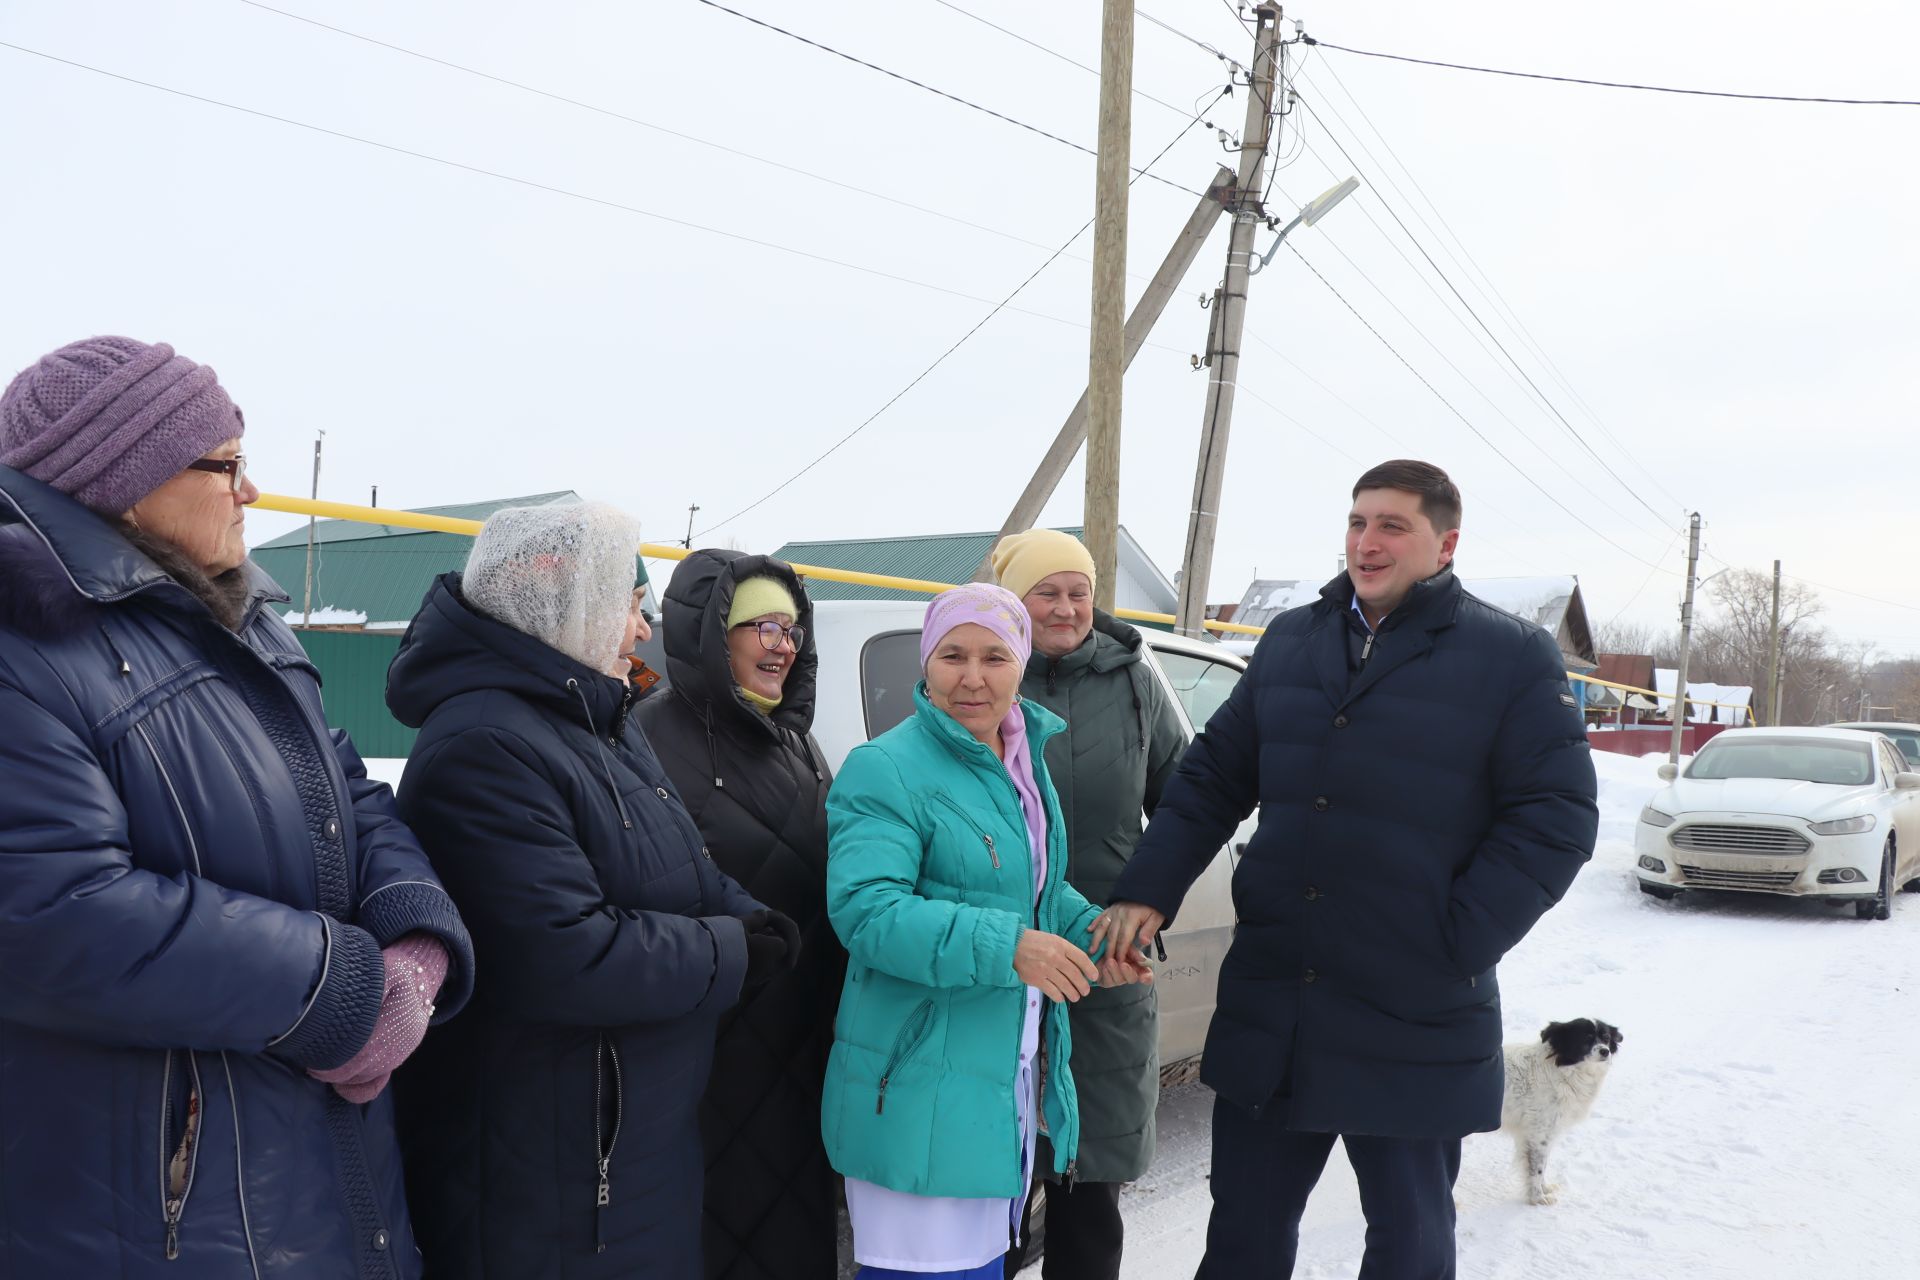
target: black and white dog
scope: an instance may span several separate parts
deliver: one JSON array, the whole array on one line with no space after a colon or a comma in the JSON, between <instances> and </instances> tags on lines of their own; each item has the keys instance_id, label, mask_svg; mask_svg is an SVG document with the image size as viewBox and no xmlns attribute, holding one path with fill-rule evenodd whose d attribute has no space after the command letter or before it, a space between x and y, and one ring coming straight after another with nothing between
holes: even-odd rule
<instances>
[{"instance_id":1,"label":"black and white dog","mask_svg":"<svg viewBox=\"0 0 1920 1280\"><path fill-rule=\"evenodd\" d=\"M1588 1115L1623 1038L1619 1029L1602 1021L1583 1018L1568 1022L1552 1022L1540 1032L1538 1041L1507 1045L1504 1049L1506 1080L1500 1128L1515 1139L1517 1159L1526 1172L1528 1202L1537 1205L1554 1204L1558 1190L1545 1181L1545 1166L1551 1148L1560 1136Z\"/></svg>"}]
</instances>

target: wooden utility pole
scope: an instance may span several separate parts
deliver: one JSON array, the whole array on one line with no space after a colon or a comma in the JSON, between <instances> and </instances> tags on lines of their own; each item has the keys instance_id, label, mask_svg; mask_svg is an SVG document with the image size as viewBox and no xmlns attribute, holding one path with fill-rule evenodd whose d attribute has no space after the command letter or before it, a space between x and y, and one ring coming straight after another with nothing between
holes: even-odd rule
<instances>
[{"instance_id":1,"label":"wooden utility pole","mask_svg":"<svg viewBox=\"0 0 1920 1280\"><path fill-rule=\"evenodd\" d=\"M693 537L693 531L694 519L697 513L701 508L696 504L691 504L689 508L689 517L686 536L683 542L683 548L690 550Z\"/></svg>"},{"instance_id":2,"label":"wooden utility pole","mask_svg":"<svg viewBox=\"0 0 1920 1280\"><path fill-rule=\"evenodd\" d=\"M1115 602L1123 377L1126 363L1124 333L1134 19L1133 0L1103 0L1103 14L1089 372L1089 424L1083 512L1084 538L1096 568L1095 605L1110 612Z\"/></svg>"},{"instance_id":3,"label":"wooden utility pole","mask_svg":"<svg viewBox=\"0 0 1920 1280\"><path fill-rule=\"evenodd\" d=\"M1190 519L1180 574L1176 629L1184 635L1202 636L1244 322L1254 235L1263 215L1259 202L1274 112L1276 83L1282 50L1280 37L1281 7L1267 2L1256 7L1255 54L1251 66L1247 114L1242 139L1225 278L1212 303L1215 310L1207 363L1210 373Z\"/></svg>"},{"instance_id":4,"label":"wooden utility pole","mask_svg":"<svg viewBox=\"0 0 1920 1280\"><path fill-rule=\"evenodd\" d=\"M310 515L305 558L305 586L303 596L303 626L312 626L314 564L315 518ZM312 499L317 501L322 455L322 447L325 433L323 429L317 433L314 451L311 494Z\"/></svg>"},{"instance_id":5,"label":"wooden utility pole","mask_svg":"<svg viewBox=\"0 0 1920 1280\"><path fill-rule=\"evenodd\" d=\"M1682 744L1682 735L1688 720L1686 708L1687 680L1695 594L1695 577L1699 555L1701 516L1696 512L1691 515L1689 548L1684 600L1681 613L1681 642L1676 679L1669 761L1677 766Z\"/></svg>"},{"instance_id":6,"label":"wooden utility pole","mask_svg":"<svg viewBox=\"0 0 1920 1280\"><path fill-rule=\"evenodd\" d=\"M1779 683L1781 648L1780 612L1781 606L1781 561L1775 560L1774 567L1769 653L1770 652L1767 698L1768 723L1771 727L1779 724Z\"/></svg>"},{"instance_id":7,"label":"wooden utility pole","mask_svg":"<svg viewBox=\"0 0 1920 1280\"><path fill-rule=\"evenodd\" d=\"M1233 191L1237 175L1222 166L1130 314L1124 330L1123 372L1129 366L1197 257ZM1082 393L994 540L1033 528L1089 433L1090 387ZM983 560L974 577L974 581L992 581L991 556Z\"/></svg>"}]
</instances>

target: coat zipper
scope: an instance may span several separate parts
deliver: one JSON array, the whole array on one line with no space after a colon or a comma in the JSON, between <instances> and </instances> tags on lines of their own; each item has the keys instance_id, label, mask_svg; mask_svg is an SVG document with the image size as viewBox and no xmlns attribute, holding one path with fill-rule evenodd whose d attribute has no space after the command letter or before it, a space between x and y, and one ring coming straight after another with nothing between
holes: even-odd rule
<instances>
[{"instance_id":1,"label":"coat zipper","mask_svg":"<svg viewBox=\"0 0 1920 1280\"><path fill-rule=\"evenodd\" d=\"M989 834L979 829L981 824L970 815L952 798L942 792L935 795L940 800L957 814L981 836L993 867L997 870L1003 868L993 837Z\"/></svg>"},{"instance_id":2,"label":"coat zipper","mask_svg":"<svg viewBox=\"0 0 1920 1280\"><path fill-rule=\"evenodd\" d=\"M622 1075L617 1047L602 1031L597 1040L595 1066L595 1131L597 1179L595 1227L597 1254L606 1252L603 1210L610 1205L610 1164L624 1116ZM614 1113L612 1132L607 1134L605 1126L604 1085L606 1073L603 1067L603 1059L611 1059L613 1079Z\"/></svg>"},{"instance_id":3,"label":"coat zipper","mask_svg":"<svg viewBox=\"0 0 1920 1280\"><path fill-rule=\"evenodd\" d=\"M1364 643L1361 658L1361 665L1364 666L1370 657L1371 650L1375 642L1376 634L1370 631Z\"/></svg>"},{"instance_id":4,"label":"coat zipper","mask_svg":"<svg viewBox=\"0 0 1920 1280\"><path fill-rule=\"evenodd\" d=\"M891 1076L918 1045L930 1028L934 1004L933 1000L927 999L920 1002L902 1025L896 1037L890 1056L879 1080L876 1098L876 1115L884 1114L884 1100Z\"/></svg>"},{"instance_id":5,"label":"coat zipper","mask_svg":"<svg viewBox=\"0 0 1920 1280\"><path fill-rule=\"evenodd\" d=\"M177 1152L185 1166L177 1189L172 1167L177 1155L171 1140L171 1084L175 1051L168 1050L164 1059L162 1087L160 1175L165 1236L165 1258L171 1262L179 1257L179 1229L194 1181L199 1151L199 1127L204 1105L197 1064L191 1051L185 1051L190 1080L188 1107Z\"/></svg>"}]
</instances>

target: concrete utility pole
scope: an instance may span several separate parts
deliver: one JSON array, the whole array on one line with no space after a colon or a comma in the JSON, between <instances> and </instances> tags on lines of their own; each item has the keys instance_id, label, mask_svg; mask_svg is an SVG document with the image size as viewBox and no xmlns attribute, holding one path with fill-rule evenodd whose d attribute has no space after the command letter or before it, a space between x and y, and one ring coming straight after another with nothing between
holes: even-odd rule
<instances>
[{"instance_id":1,"label":"concrete utility pole","mask_svg":"<svg viewBox=\"0 0 1920 1280\"><path fill-rule=\"evenodd\" d=\"M305 558L305 581L302 625L310 627L313 608L314 548L316 519L310 515ZM317 433L314 452L312 476L311 498L317 502L322 455L322 447L325 433L323 429Z\"/></svg>"},{"instance_id":2,"label":"concrete utility pole","mask_svg":"<svg viewBox=\"0 0 1920 1280\"><path fill-rule=\"evenodd\" d=\"M1084 538L1096 570L1094 605L1110 612L1115 603L1123 377L1126 364L1124 331L1134 22L1133 0L1104 0L1103 8L1089 372L1089 425L1083 513Z\"/></svg>"},{"instance_id":3,"label":"concrete utility pole","mask_svg":"<svg viewBox=\"0 0 1920 1280\"><path fill-rule=\"evenodd\" d=\"M1256 45L1250 73L1250 85L1224 282L1215 295L1214 339L1207 354L1210 376L1189 526L1180 572L1176 630L1188 636L1202 635L1242 337L1254 236L1261 219L1261 186L1274 115L1275 87L1282 52L1280 36L1281 7L1267 2L1256 9Z\"/></svg>"},{"instance_id":4,"label":"concrete utility pole","mask_svg":"<svg viewBox=\"0 0 1920 1280\"><path fill-rule=\"evenodd\" d=\"M1772 607L1769 650L1770 654L1767 702L1770 726L1777 726L1779 722L1778 702L1781 647L1780 611L1781 605L1781 561L1775 559L1773 567Z\"/></svg>"},{"instance_id":5,"label":"concrete utility pole","mask_svg":"<svg viewBox=\"0 0 1920 1280\"><path fill-rule=\"evenodd\" d=\"M1231 170L1221 167L1129 316L1124 331L1123 371L1129 366L1196 258L1232 194L1237 178ZM1080 397L994 540L1032 528L1089 434L1090 386ZM991 556L983 560L974 576L974 581L992 581Z\"/></svg>"},{"instance_id":6,"label":"concrete utility pole","mask_svg":"<svg viewBox=\"0 0 1920 1280\"><path fill-rule=\"evenodd\" d=\"M1676 765L1681 751L1683 732L1688 720L1686 708L1687 680L1695 594L1695 578L1699 554L1701 517L1696 511L1690 517L1690 534L1685 593L1681 614L1681 643L1676 680L1669 762Z\"/></svg>"}]
</instances>

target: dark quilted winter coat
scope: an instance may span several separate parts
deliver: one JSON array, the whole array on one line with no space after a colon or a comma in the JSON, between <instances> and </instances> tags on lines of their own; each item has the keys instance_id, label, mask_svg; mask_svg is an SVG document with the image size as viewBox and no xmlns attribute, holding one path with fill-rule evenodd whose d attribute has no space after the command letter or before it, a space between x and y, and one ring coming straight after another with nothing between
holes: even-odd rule
<instances>
[{"instance_id":1,"label":"dark quilted winter coat","mask_svg":"<svg viewBox=\"0 0 1920 1280\"><path fill-rule=\"evenodd\" d=\"M670 687L647 698L635 713L720 866L758 899L794 919L804 941L798 967L747 996L722 1021L701 1122L706 1146L705 1267L712 1280L832 1280L836 1274L835 1191L819 1128L821 1093L846 956L825 913L827 767L808 735L813 717L817 656L810 633L787 676L782 704L768 717L740 697L727 658L726 621L739 582L765 575L782 580L801 605L800 625L812 630L812 609L793 571L778 560L705 549L680 563L667 590L664 638Z\"/></svg>"},{"instance_id":2,"label":"dark quilted winter coat","mask_svg":"<svg viewBox=\"0 0 1920 1280\"><path fill-rule=\"evenodd\" d=\"M1223 965L1201 1078L1225 1098L1249 1110L1282 1105L1292 1130L1401 1137L1450 1137L1497 1128L1504 1085L1496 963L1564 893L1592 851L1597 827L1595 776L1583 725L1554 640L1539 627L1473 598L1449 570L1416 586L1408 601L1388 615L1357 671L1348 660L1352 586L1342 574L1313 605L1283 613L1260 640L1247 673L1188 750L1114 895L1173 915L1190 884L1239 822L1258 805L1260 824L1234 874L1237 933Z\"/></svg>"},{"instance_id":3,"label":"dark quilted winter coat","mask_svg":"<svg viewBox=\"0 0 1920 1280\"><path fill-rule=\"evenodd\" d=\"M287 599L257 569L238 634L104 520L45 485L0 467L0 1099L0 1275L15 1280L402 1280L421 1275L405 1205L390 1095L355 1107L306 1071L341 1065L367 1041L383 996L382 946L418 929L438 935L452 956L437 1021L462 1007L474 967L463 927L383 785L369 780L350 742L325 727L317 677L292 633L265 605ZM178 1197L162 1190L193 1113Z\"/></svg>"},{"instance_id":4,"label":"dark quilted winter coat","mask_svg":"<svg viewBox=\"0 0 1920 1280\"><path fill-rule=\"evenodd\" d=\"M1134 628L1096 610L1093 632L1074 652L1057 659L1036 652L1029 662L1020 692L1063 717L1068 727L1048 742L1046 760L1066 818L1069 853L1067 880L1096 906L1104 906L1140 838L1143 812L1153 812L1180 758L1185 738L1167 693L1145 659L1144 641ZM1120 1183L1141 1177L1152 1161L1159 1086L1157 999L1154 985L1102 987L1070 1007L1074 1074L1080 1108L1079 1180Z\"/></svg>"},{"instance_id":5,"label":"dark quilted winter coat","mask_svg":"<svg viewBox=\"0 0 1920 1280\"><path fill-rule=\"evenodd\" d=\"M400 786L401 807L473 931L480 969L471 1010L442 1037L432 1038L396 1077L410 1198L430 1277L457 1280L619 1278L623 1280L687 1280L698 1275L702 1161L697 1118L719 1017L739 996L747 959L742 917L760 906L717 868L646 740L627 719L631 688L468 606L452 573L432 586L389 670L388 705L403 722L421 729Z\"/></svg>"}]
</instances>

